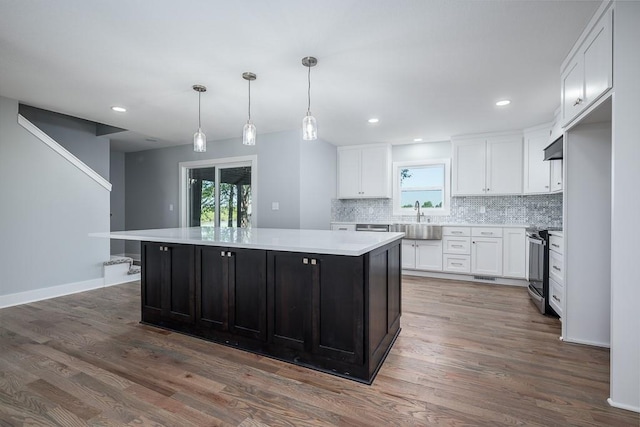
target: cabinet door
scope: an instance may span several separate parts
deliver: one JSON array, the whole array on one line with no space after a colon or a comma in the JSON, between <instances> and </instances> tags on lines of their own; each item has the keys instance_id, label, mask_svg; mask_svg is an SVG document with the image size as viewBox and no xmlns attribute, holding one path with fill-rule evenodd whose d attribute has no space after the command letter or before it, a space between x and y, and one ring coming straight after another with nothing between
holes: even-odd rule
<instances>
[{"instance_id":1,"label":"cabinet door","mask_svg":"<svg viewBox=\"0 0 640 427\"><path fill-rule=\"evenodd\" d=\"M485 194L489 195L508 194L522 194L523 158L522 138L520 136L513 137L495 138L487 140L487 166L486 189Z\"/></svg>"},{"instance_id":2,"label":"cabinet door","mask_svg":"<svg viewBox=\"0 0 640 427\"><path fill-rule=\"evenodd\" d=\"M233 333L265 341L267 337L267 260L266 251L261 250L239 249L229 249L227 259L229 266L229 327Z\"/></svg>"},{"instance_id":3,"label":"cabinet door","mask_svg":"<svg viewBox=\"0 0 640 427\"><path fill-rule=\"evenodd\" d=\"M165 244L164 246L168 249L165 253L168 268L167 277L162 279L166 285L166 297L164 297L169 318L175 321L186 323L193 323L195 319L195 251L194 246L190 245Z\"/></svg>"},{"instance_id":4,"label":"cabinet door","mask_svg":"<svg viewBox=\"0 0 640 427\"><path fill-rule=\"evenodd\" d=\"M550 161L544 161L544 149L549 143L549 133L546 130L529 134L525 134L524 141L524 194L529 194L548 193L550 190Z\"/></svg>"},{"instance_id":5,"label":"cabinet door","mask_svg":"<svg viewBox=\"0 0 640 427\"><path fill-rule=\"evenodd\" d=\"M473 274L493 276L502 276L502 238L484 238L474 237L472 238L471 253L471 271Z\"/></svg>"},{"instance_id":6,"label":"cabinet door","mask_svg":"<svg viewBox=\"0 0 640 427\"><path fill-rule=\"evenodd\" d=\"M594 101L608 89L612 87L612 40L611 11L609 11L592 30L592 33L585 44L584 53L584 73L585 95L585 106Z\"/></svg>"},{"instance_id":7,"label":"cabinet door","mask_svg":"<svg viewBox=\"0 0 640 427\"><path fill-rule=\"evenodd\" d=\"M505 228L503 231L503 275L507 277L518 278L525 278L526 274L526 234L524 229L515 229Z\"/></svg>"},{"instance_id":8,"label":"cabinet door","mask_svg":"<svg viewBox=\"0 0 640 427\"><path fill-rule=\"evenodd\" d=\"M442 240L435 240L431 241L427 240L416 240L416 269L434 271L442 271L443 267L442 246Z\"/></svg>"},{"instance_id":9,"label":"cabinet door","mask_svg":"<svg viewBox=\"0 0 640 427\"><path fill-rule=\"evenodd\" d=\"M452 182L452 195L481 195L485 194L486 158L486 144L484 139L474 139L476 140L454 141L452 145L453 151Z\"/></svg>"},{"instance_id":10,"label":"cabinet door","mask_svg":"<svg viewBox=\"0 0 640 427\"><path fill-rule=\"evenodd\" d=\"M363 148L361 154L361 195L363 197L370 197L387 198L391 197L390 192L391 185L390 178L390 159L389 148L385 146L383 147Z\"/></svg>"},{"instance_id":11,"label":"cabinet door","mask_svg":"<svg viewBox=\"0 0 640 427\"><path fill-rule=\"evenodd\" d=\"M269 338L274 344L299 351L311 351L311 302L316 269L311 268L311 256L300 253L277 252L269 252L269 265L272 270L268 278L269 305L268 309L269 315Z\"/></svg>"},{"instance_id":12,"label":"cabinet door","mask_svg":"<svg viewBox=\"0 0 640 427\"><path fill-rule=\"evenodd\" d=\"M555 160L550 161L551 165L551 192L559 192L563 190L563 159Z\"/></svg>"},{"instance_id":13,"label":"cabinet door","mask_svg":"<svg viewBox=\"0 0 640 427\"><path fill-rule=\"evenodd\" d=\"M360 182L360 175L361 151L358 149L347 149L338 151L338 198L357 198L361 197Z\"/></svg>"},{"instance_id":14,"label":"cabinet door","mask_svg":"<svg viewBox=\"0 0 640 427\"><path fill-rule=\"evenodd\" d=\"M402 268L405 269L416 269L416 255L415 240L403 239L401 244Z\"/></svg>"},{"instance_id":15,"label":"cabinet door","mask_svg":"<svg viewBox=\"0 0 640 427\"><path fill-rule=\"evenodd\" d=\"M316 265L311 266L318 271L315 277L320 280L314 284L312 308L312 327L313 353L350 363L363 363L364 322L364 261L362 257L338 256L326 255L315 255Z\"/></svg>"},{"instance_id":16,"label":"cabinet door","mask_svg":"<svg viewBox=\"0 0 640 427\"><path fill-rule=\"evenodd\" d=\"M565 125L580 113L586 104L584 98L584 64L582 55L578 53L561 77L562 91L562 120Z\"/></svg>"},{"instance_id":17,"label":"cabinet door","mask_svg":"<svg viewBox=\"0 0 640 427\"><path fill-rule=\"evenodd\" d=\"M157 243L149 243L143 242L141 245L141 258L142 262L141 277L141 292L142 320L152 322L158 321L161 317L162 308L163 270L165 268L164 257L164 245Z\"/></svg>"},{"instance_id":18,"label":"cabinet door","mask_svg":"<svg viewBox=\"0 0 640 427\"><path fill-rule=\"evenodd\" d=\"M196 314L197 322L200 327L226 331L228 330L228 301L229 297L228 282L228 277L229 273L226 248L214 247L199 247L200 264L198 272L197 285L197 300Z\"/></svg>"}]
</instances>

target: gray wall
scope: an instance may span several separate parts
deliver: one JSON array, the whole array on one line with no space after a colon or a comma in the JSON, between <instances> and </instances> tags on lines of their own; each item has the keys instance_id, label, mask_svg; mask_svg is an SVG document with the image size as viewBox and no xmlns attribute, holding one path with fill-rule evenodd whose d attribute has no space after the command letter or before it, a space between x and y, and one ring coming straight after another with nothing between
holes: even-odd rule
<instances>
[{"instance_id":1,"label":"gray wall","mask_svg":"<svg viewBox=\"0 0 640 427\"><path fill-rule=\"evenodd\" d=\"M110 219L111 231L120 231L125 230L125 153L111 150L110 155L110 169L109 173L112 186L111 196L110 194L111 215ZM111 240L111 255L123 255L125 251L124 241L118 240Z\"/></svg>"},{"instance_id":2,"label":"gray wall","mask_svg":"<svg viewBox=\"0 0 640 427\"><path fill-rule=\"evenodd\" d=\"M3 243L0 247L0 296L102 278L102 264L109 256L109 243L107 239L88 238L90 232L109 232L109 192L20 126L17 122L18 101L0 97L0 193L2 197L2 208L0 212L0 234Z\"/></svg>"},{"instance_id":3,"label":"gray wall","mask_svg":"<svg viewBox=\"0 0 640 427\"><path fill-rule=\"evenodd\" d=\"M107 136L96 137L96 123L69 116L24 105L20 105L19 110L22 115L96 172L109 181L109 151L110 143Z\"/></svg>"},{"instance_id":4,"label":"gray wall","mask_svg":"<svg viewBox=\"0 0 640 427\"><path fill-rule=\"evenodd\" d=\"M337 177L337 151L336 147L321 140L314 141L303 141L300 145L300 215L300 229L329 229L331 216L331 200L336 197Z\"/></svg>"},{"instance_id":5,"label":"gray wall","mask_svg":"<svg viewBox=\"0 0 640 427\"><path fill-rule=\"evenodd\" d=\"M256 147L244 146L240 138L209 142L206 153L195 153L189 145L130 153L125 155L125 175L126 185L125 206L126 230L175 227L179 227L179 162L257 155L258 175L257 226L263 228L299 228L301 224L301 158L316 162L313 174L318 174L325 160L333 178L335 174L335 147L320 140L312 142L302 141L299 130L258 135ZM328 226L330 215L330 197L335 196L335 178L331 179L304 185L321 194L330 194L325 205L313 203L319 210L313 216L313 223ZM126 254L139 254L139 245L134 242L126 242ZM279 210L272 210L272 202L278 202ZM309 144L302 154L300 147ZM173 204L173 212L168 208Z\"/></svg>"}]
</instances>

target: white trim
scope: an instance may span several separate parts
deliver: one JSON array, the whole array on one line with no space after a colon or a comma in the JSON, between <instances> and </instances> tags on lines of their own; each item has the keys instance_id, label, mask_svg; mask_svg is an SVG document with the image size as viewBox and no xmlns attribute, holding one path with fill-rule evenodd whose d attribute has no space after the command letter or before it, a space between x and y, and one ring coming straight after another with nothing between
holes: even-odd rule
<instances>
[{"instance_id":1,"label":"white trim","mask_svg":"<svg viewBox=\"0 0 640 427\"><path fill-rule=\"evenodd\" d=\"M638 413L640 413L640 406L634 406L626 404L614 402L611 398L607 398L607 401L609 405L613 407L630 411Z\"/></svg>"},{"instance_id":2,"label":"white trim","mask_svg":"<svg viewBox=\"0 0 640 427\"><path fill-rule=\"evenodd\" d=\"M473 275L459 274L455 273L430 271L414 270L402 269L402 275L425 277L453 280L468 281L478 283L497 285L503 285L523 287L528 286L528 282L522 279L516 279L501 277L496 277L496 281L481 280L475 279Z\"/></svg>"},{"instance_id":3,"label":"white trim","mask_svg":"<svg viewBox=\"0 0 640 427\"><path fill-rule=\"evenodd\" d=\"M18 123L25 129L56 152L103 187L110 192L112 188L112 184L110 183L83 162L67 150L23 116L18 113Z\"/></svg>"},{"instance_id":4,"label":"white trim","mask_svg":"<svg viewBox=\"0 0 640 427\"><path fill-rule=\"evenodd\" d=\"M610 348L610 344L609 343L587 340L575 339L569 338L564 332L563 334L563 341L569 343L599 347L606 348ZM562 323L565 324L564 320ZM563 319L565 319L564 316Z\"/></svg>"},{"instance_id":5,"label":"white trim","mask_svg":"<svg viewBox=\"0 0 640 427\"><path fill-rule=\"evenodd\" d=\"M0 308L4 308L62 296L96 289L104 287L104 277L84 281L65 284L44 288L27 291L0 296Z\"/></svg>"},{"instance_id":6,"label":"white trim","mask_svg":"<svg viewBox=\"0 0 640 427\"><path fill-rule=\"evenodd\" d=\"M106 278L104 280L104 287L107 287L136 281L140 281L141 279L141 273L136 273L138 274L134 274L128 275L120 280L110 281L112 282L107 283Z\"/></svg>"},{"instance_id":7,"label":"white trim","mask_svg":"<svg viewBox=\"0 0 640 427\"><path fill-rule=\"evenodd\" d=\"M208 159L193 161L179 162L179 223L181 227L188 227L187 221L188 217L187 212L187 192L185 191L188 173L188 169L203 167L216 167L216 169L238 166L244 166L249 162L251 167L251 180L252 184L251 191L251 226L256 228L257 224L258 188L258 160L257 155L251 155L247 156L243 156L213 159ZM218 197L217 192L218 190L216 185L216 200ZM219 208L216 203L216 210Z\"/></svg>"}]
</instances>

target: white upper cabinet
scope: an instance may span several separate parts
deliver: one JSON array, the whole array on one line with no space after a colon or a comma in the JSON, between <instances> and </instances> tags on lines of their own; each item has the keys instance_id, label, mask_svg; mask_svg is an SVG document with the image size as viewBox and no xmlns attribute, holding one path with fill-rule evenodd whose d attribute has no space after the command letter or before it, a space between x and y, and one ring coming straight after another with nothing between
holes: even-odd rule
<instances>
[{"instance_id":1,"label":"white upper cabinet","mask_svg":"<svg viewBox=\"0 0 640 427\"><path fill-rule=\"evenodd\" d=\"M559 159L559 160L550 160L551 166L551 179L550 188L551 192L559 192L563 190L563 160Z\"/></svg>"},{"instance_id":2,"label":"white upper cabinet","mask_svg":"<svg viewBox=\"0 0 640 427\"><path fill-rule=\"evenodd\" d=\"M579 46L574 55L567 63L561 75L562 99L562 122L565 126L595 101L613 85L612 75L613 63L612 16L612 12L610 8L596 24Z\"/></svg>"},{"instance_id":3,"label":"white upper cabinet","mask_svg":"<svg viewBox=\"0 0 640 427\"><path fill-rule=\"evenodd\" d=\"M551 175L551 161L544 161L544 150L549 144L550 127L543 126L535 130L529 131L525 130L524 135L524 157L523 190L524 194L538 194L549 193L551 189L550 179Z\"/></svg>"},{"instance_id":4,"label":"white upper cabinet","mask_svg":"<svg viewBox=\"0 0 640 427\"><path fill-rule=\"evenodd\" d=\"M486 191L485 179L486 173L486 139L472 139L461 141L452 141L453 154L452 181L453 185L452 192L453 195L465 194L466 195L484 195Z\"/></svg>"},{"instance_id":5,"label":"white upper cabinet","mask_svg":"<svg viewBox=\"0 0 640 427\"><path fill-rule=\"evenodd\" d=\"M391 198L391 147L387 145L372 145L374 146L338 147L338 198L343 199L368 198Z\"/></svg>"},{"instance_id":6,"label":"white upper cabinet","mask_svg":"<svg viewBox=\"0 0 640 427\"><path fill-rule=\"evenodd\" d=\"M452 195L491 195L522 194L523 148L521 134L483 138L452 139L453 158L452 177Z\"/></svg>"}]
</instances>

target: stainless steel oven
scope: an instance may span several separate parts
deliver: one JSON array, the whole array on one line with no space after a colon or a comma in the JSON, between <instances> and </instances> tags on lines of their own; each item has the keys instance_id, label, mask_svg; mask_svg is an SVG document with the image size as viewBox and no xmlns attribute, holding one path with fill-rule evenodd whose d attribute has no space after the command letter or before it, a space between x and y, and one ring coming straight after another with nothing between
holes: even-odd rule
<instances>
[{"instance_id":1,"label":"stainless steel oven","mask_svg":"<svg viewBox=\"0 0 640 427\"><path fill-rule=\"evenodd\" d=\"M548 230L540 230L538 231L528 231L527 236L529 248L529 262L528 291L532 301L541 313L556 316L558 316L549 304L549 249L548 245L549 241L549 234Z\"/></svg>"}]
</instances>

